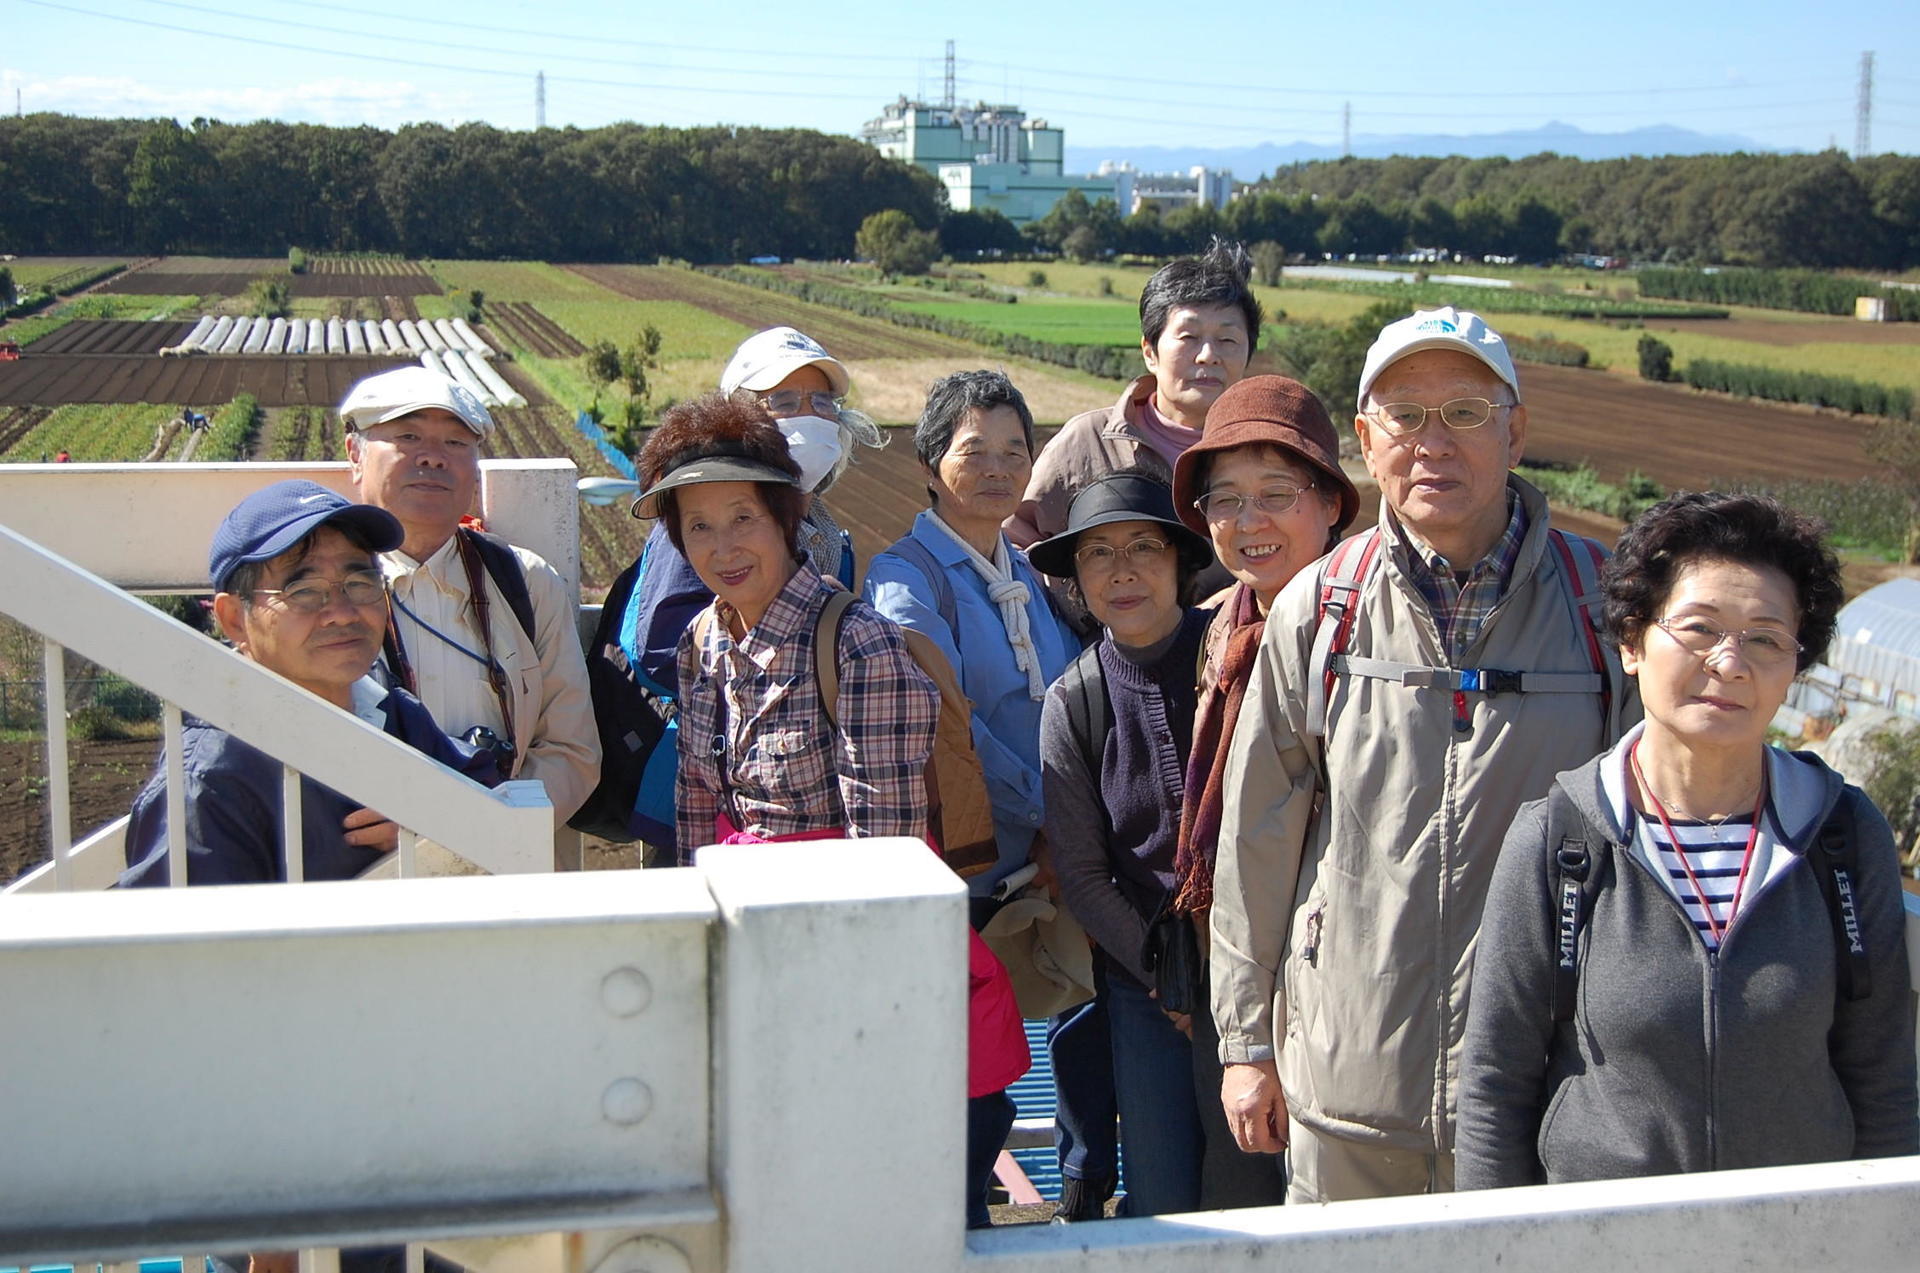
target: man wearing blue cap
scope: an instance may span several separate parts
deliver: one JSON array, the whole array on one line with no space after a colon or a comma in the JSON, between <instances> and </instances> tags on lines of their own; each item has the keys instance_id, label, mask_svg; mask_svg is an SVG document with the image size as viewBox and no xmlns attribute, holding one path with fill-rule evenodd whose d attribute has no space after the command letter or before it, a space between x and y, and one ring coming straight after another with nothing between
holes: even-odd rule
<instances>
[{"instance_id":1,"label":"man wearing blue cap","mask_svg":"<svg viewBox=\"0 0 1920 1273\"><path fill-rule=\"evenodd\" d=\"M382 509L350 502L310 481L282 481L251 495L231 512L216 532L210 552L214 618L237 652L473 778L492 786L500 778L494 760L446 737L421 702L402 689L385 690L366 677L381 647L386 618L385 592L376 555L402 543L401 523ZM182 727L189 885L277 881L287 878L280 837L282 764L252 746L191 716ZM304 875L309 880L351 879L361 874L397 842L397 829L387 819L304 777L302 781L302 844ZM134 803L127 830L124 887L168 884L165 761Z\"/></svg>"}]
</instances>

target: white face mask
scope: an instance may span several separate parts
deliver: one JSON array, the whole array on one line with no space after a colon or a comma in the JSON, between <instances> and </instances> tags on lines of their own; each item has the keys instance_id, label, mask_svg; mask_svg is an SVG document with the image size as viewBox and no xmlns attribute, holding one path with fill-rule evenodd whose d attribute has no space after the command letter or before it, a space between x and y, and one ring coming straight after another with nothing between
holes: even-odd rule
<instances>
[{"instance_id":1,"label":"white face mask","mask_svg":"<svg viewBox=\"0 0 1920 1273\"><path fill-rule=\"evenodd\" d=\"M843 455L841 428L837 422L810 415L778 420L778 425L788 442L790 454L801 470L801 485L805 491L812 492L828 477Z\"/></svg>"}]
</instances>

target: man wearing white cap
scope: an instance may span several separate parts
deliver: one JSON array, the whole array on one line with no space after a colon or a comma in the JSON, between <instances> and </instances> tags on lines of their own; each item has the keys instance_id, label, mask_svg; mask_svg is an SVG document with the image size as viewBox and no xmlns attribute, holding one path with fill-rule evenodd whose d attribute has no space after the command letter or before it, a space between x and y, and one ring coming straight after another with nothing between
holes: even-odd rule
<instances>
[{"instance_id":1,"label":"man wearing white cap","mask_svg":"<svg viewBox=\"0 0 1920 1273\"><path fill-rule=\"evenodd\" d=\"M512 777L543 781L559 825L582 803L598 779L599 743L575 621L576 603L553 568L536 553L459 525L474 510L479 484L479 446L494 424L479 398L453 380L417 365L371 376L353 386L340 407L353 483L361 501L390 511L406 531L403 545L379 558L392 601L383 663L390 680L415 692L450 733L495 750Z\"/></svg>"},{"instance_id":2,"label":"man wearing white cap","mask_svg":"<svg viewBox=\"0 0 1920 1273\"><path fill-rule=\"evenodd\" d=\"M1544 497L1509 471L1524 450L1528 416L1505 342L1476 315L1444 307L1386 325L1366 357L1354 422L1362 454L1383 495L1378 525L1294 579L1275 601L1228 760L1211 926L1213 1006L1225 1069L1222 1103L1243 1149L1287 1152L1291 1201L1328 1201L1452 1189L1455 1097L1472 954L1494 858L1520 804L1545 795L1555 774L1598 754L1638 717L1638 700L1593 624L1599 545L1551 529Z\"/></svg>"}]
</instances>

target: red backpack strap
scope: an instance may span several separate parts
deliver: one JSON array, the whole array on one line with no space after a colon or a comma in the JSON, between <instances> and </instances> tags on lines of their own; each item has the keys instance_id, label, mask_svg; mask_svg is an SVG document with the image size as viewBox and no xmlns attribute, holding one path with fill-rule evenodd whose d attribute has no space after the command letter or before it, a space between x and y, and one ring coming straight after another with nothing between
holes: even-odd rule
<instances>
[{"instance_id":1,"label":"red backpack strap","mask_svg":"<svg viewBox=\"0 0 1920 1273\"><path fill-rule=\"evenodd\" d=\"M1342 541L1329 556L1322 573L1315 632L1308 677L1307 734L1324 738L1331 692L1338 673L1336 659L1345 653L1353 630L1359 594L1367 576L1377 558L1382 537L1377 526L1365 534Z\"/></svg>"},{"instance_id":2,"label":"red backpack strap","mask_svg":"<svg viewBox=\"0 0 1920 1273\"><path fill-rule=\"evenodd\" d=\"M1595 614L1600 592L1600 572L1605 560L1605 552L1597 542L1583 536L1571 536L1556 528L1549 528L1549 541L1559 560L1563 588L1576 626L1582 633L1592 669L1600 676L1603 718L1610 718L1613 698L1611 674L1602 649Z\"/></svg>"}]
</instances>

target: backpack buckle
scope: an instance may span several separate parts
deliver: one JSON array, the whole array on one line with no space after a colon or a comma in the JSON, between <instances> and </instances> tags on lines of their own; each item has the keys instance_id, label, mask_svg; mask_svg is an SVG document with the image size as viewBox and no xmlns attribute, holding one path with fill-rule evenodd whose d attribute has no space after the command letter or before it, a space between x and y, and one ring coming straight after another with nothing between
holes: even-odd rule
<instances>
[{"instance_id":1,"label":"backpack buckle","mask_svg":"<svg viewBox=\"0 0 1920 1273\"><path fill-rule=\"evenodd\" d=\"M1522 674L1518 672L1495 669L1464 669L1460 675L1460 689L1469 692L1477 692L1490 695L1522 692Z\"/></svg>"}]
</instances>

